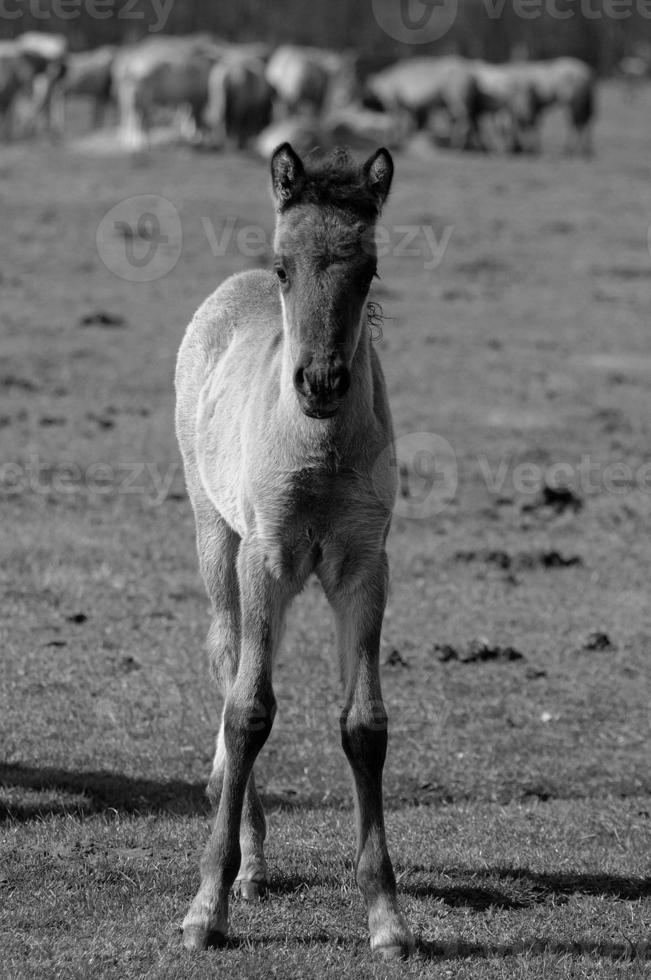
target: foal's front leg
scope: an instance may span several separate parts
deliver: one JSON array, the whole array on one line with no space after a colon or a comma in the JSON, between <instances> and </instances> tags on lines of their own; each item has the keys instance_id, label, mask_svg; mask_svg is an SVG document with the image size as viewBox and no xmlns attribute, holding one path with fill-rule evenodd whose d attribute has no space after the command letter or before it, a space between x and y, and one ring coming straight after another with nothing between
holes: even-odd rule
<instances>
[{"instance_id":1,"label":"foal's front leg","mask_svg":"<svg viewBox=\"0 0 651 980\"><path fill-rule=\"evenodd\" d=\"M215 823L201 863L201 886L183 923L184 943L188 948L205 948L223 943L228 930L228 895L237 875L241 859L239 836L245 792L255 759L271 731L275 709L271 675L273 653L280 635L286 598L277 581L272 578L265 566L263 549L253 540L242 540L238 557L238 572L241 600L241 651L236 677L226 697L223 720L224 774Z\"/></svg>"},{"instance_id":2,"label":"foal's front leg","mask_svg":"<svg viewBox=\"0 0 651 980\"><path fill-rule=\"evenodd\" d=\"M382 698L379 671L379 651L381 627L386 600L387 578L386 555L378 557L377 566L367 573L362 583L357 582L350 588L344 580L334 594L328 595L336 615L338 645L345 685L345 704L341 718L342 744L354 775L357 833L356 880L367 905L372 948L389 958L407 955L414 947L413 937L398 907L395 879L386 843L382 795L382 774L387 745L387 717Z\"/></svg>"},{"instance_id":3,"label":"foal's front leg","mask_svg":"<svg viewBox=\"0 0 651 980\"><path fill-rule=\"evenodd\" d=\"M216 512L210 501L201 493L195 493L193 499L197 529L197 541L202 575L213 606L213 618L207 641L212 670L225 700L236 678L241 646L241 628L240 591L237 570L237 560L241 539ZM244 799L240 833L241 863L236 883L245 899L258 899L266 890L267 874L263 848L266 831L264 811L255 786L254 772L252 770ZM217 812L221 794L226 758L224 743L224 724L222 716L217 742L212 771L207 790L210 801Z\"/></svg>"}]
</instances>

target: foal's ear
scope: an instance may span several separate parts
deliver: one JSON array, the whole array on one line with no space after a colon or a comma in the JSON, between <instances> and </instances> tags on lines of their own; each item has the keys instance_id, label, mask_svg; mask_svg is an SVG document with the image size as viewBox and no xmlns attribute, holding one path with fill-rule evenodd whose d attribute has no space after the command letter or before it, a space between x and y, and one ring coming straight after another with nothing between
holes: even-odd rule
<instances>
[{"instance_id":1,"label":"foal's ear","mask_svg":"<svg viewBox=\"0 0 651 980\"><path fill-rule=\"evenodd\" d=\"M366 180L367 186L376 199L379 211L385 202L390 190L394 171L393 161L390 152L385 148L380 148L369 158L363 166L363 172Z\"/></svg>"},{"instance_id":2,"label":"foal's ear","mask_svg":"<svg viewBox=\"0 0 651 980\"><path fill-rule=\"evenodd\" d=\"M302 162L290 144L286 141L274 151L271 160L271 179L273 196L279 208L288 204L299 194L304 182L305 172Z\"/></svg>"}]
</instances>

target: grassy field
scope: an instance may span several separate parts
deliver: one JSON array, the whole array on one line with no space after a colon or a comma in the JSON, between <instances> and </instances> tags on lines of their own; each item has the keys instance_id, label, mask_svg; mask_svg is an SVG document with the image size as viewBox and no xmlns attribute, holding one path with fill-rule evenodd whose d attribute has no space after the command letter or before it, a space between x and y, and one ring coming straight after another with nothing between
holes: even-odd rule
<instances>
[{"instance_id":1,"label":"grassy field","mask_svg":"<svg viewBox=\"0 0 651 980\"><path fill-rule=\"evenodd\" d=\"M232 904L232 940L224 951L191 956L182 949L178 929L195 889L209 815L203 795L219 710L202 649L209 612L196 567L192 520L174 438L172 380L175 353L192 310L229 272L268 263L272 219L265 165L253 159L164 147L147 159L41 143L3 148L0 180L5 246L0 266L3 299L0 373L1 639L0 736L0 974L17 977L419 977L641 977L651 966L651 607L649 591L651 491L650 332L651 92L631 105L605 87L592 162L563 159L555 122L546 134L547 153L538 160L438 153L416 146L398 158L395 190L382 222L389 238L376 295L386 317L377 343L388 379L405 476L390 542L392 588L383 641L384 685L391 727L385 780L388 830L405 908L418 937L418 952L406 965L378 965L369 955L364 914L352 877L353 833L348 773L338 742L339 691L329 612L315 585L297 601L275 675L278 721L257 767L269 818L270 896L261 904ZM429 449L444 446L434 474L422 469ZM560 475L573 494L544 492ZM152 264L128 262L154 243Z\"/></svg>"}]
</instances>

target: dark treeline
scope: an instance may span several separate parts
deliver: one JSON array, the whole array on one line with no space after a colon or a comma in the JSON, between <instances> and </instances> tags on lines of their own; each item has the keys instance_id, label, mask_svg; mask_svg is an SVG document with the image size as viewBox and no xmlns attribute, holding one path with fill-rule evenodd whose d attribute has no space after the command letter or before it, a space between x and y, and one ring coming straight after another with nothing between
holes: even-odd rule
<instances>
[{"instance_id":1,"label":"dark treeline","mask_svg":"<svg viewBox=\"0 0 651 980\"><path fill-rule=\"evenodd\" d=\"M382 58L401 55L451 52L498 61L520 56L539 58L570 54L583 58L607 74L622 56L633 52L642 42L651 43L651 0L235 0L227 3L222 0L2 0L0 7L0 36L11 37L27 29L66 33L73 49L93 47L103 43L133 41L151 32L178 33L209 31L229 40L266 40L276 43L284 41L318 44L337 48L353 46ZM382 6L396 11L402 6L413 19L427 12L431 4L433 18L450 16L451 26L437 41L412 45L404 38L389 37L379 24L375 14Z\"/></svg>"}]
</instances>

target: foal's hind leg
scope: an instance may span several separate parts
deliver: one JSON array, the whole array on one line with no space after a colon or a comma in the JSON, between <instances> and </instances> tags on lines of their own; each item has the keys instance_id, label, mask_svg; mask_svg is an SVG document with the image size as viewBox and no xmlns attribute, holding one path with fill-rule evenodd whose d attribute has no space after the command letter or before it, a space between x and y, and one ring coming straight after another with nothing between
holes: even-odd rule
<instances>
[{"instance_id":1,"label":"foal's hind leg","mask_svg":"<svg viewBox=\"0 0 651 980\"><path fill-rule=\"evenodd\" d=\"M382 698L379 671L379 643L386 598L387 578L386 556L382 552L375 566L367 570L363 581L341 582L333 589L325 579L323 583L336 616L337 638L345 686L345 704L341 718L342 744L354 775L357 833L356 879L367 906L372 948L388 958L406 955L413 949L413 937L398 907L394 874L387 847L383 815L382 774L387 745L387 717Z\"/></svg>"},{"instance_id":2,"label":"foal's hind leg","mask_svg":"<svg viewBox=\"0 0 651 980\"><path fill-rule=\"evenodd\" d=\"M236 568L240 539L215 511L207 499L198 504L195 499L195 509L197 524L197 539L202 575L212 602L213 618L208 637L208 647L212 671L225 700L236 678L241 638L240 621L240 596ZM267 868L264 856L264 842L266 834L266 824L263 807L255 787L254 775L252 771L245 794L240 834L241 862L237 880L242 895L246 900L260 898L265 893L267 882ZM221 795L225 765L224 722L222 717L211 774L207 790L210 800L216 811Z\"/></svg>"}]
</instances>

